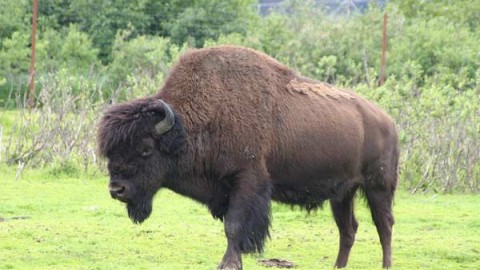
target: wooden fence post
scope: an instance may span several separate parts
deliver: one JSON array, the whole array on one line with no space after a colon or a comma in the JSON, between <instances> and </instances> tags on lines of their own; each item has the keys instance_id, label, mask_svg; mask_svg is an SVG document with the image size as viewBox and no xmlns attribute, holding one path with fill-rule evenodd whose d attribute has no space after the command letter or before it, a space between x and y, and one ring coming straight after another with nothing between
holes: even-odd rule
<instances>
[{"instance_id":1,"label":"wooden fence post","mask_svg":"<svg viewBox=\"0 0 480 270\"><path fill-rule=\"evenodd\" d=\"M34 81L35 69L35 52L36 38L37 18L38 0L33 0L33 7L32 28L31 53L30 73L29 80L29 90L30 90L28 98L28 106L33 109L34 104L34 100L35 92L34 85L35 79Z\"/></svg>"}]
</instances>

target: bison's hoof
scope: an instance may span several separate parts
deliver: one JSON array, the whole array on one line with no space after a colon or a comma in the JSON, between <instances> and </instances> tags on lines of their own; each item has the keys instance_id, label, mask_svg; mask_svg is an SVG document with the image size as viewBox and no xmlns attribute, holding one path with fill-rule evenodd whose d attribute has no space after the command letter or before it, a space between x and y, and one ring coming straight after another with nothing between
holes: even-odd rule
<instances>
[{"instance_id":1,"label":"bison's hoof","mask_svg":"<svg viewBox=\"0 0 480 270\"><path fill-rule=\"evenodd\" d=\"M242 270L242 265L240 262L236 261L232 262L228 261L222 261L218 267L217 266L217 270Z\"/></svg>"}]
</instances>

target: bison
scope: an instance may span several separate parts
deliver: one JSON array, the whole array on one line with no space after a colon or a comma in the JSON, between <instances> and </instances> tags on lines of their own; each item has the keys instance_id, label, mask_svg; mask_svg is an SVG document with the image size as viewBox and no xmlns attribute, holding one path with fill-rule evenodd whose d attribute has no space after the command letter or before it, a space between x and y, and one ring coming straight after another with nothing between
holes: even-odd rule
<instances>
[{"instance_id":1,"label":"bison","mask_svg":"<svg viewBox=\"0 0 480 270\"><path fill-rule=\"evenodd\" d=\"M365 196L378 232L383 252L383 268L391 267L391 239L393 222L392 203L397 182L399 150L396 127L391 118L376 105L352 92L339 90L328 84L304 77L265 54L246 48L231 45L189 51L181 57L171 70L158 94L108 107L99 122L97 138L99 153L108 159L109 190L112 197L126 204L128 215L135 223L142 223L151 214L153 197L160 188L166 188L195 200L207 206L213 217L223 221L228 247L217 269L242 269L241 253L262 252L269 230L271 218L271 200L298 206L309 211L319 208L328 199L340 234L338 257L334 266L341 268L346 266L358 225L354 215L354 195L359 188Z\"/></svg>"}]
</instances>

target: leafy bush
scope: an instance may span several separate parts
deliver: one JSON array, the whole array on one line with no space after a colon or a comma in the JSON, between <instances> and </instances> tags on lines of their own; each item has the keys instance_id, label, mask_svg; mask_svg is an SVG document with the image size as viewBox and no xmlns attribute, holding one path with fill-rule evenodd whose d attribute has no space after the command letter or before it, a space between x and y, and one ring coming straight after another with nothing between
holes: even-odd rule
<instances>
[{"instance_id":1,"label":"leafy bush","mask_svg":"<svg viewBox=\"0 0 480 270\"><path fill-rule=\"evenodd\" d=\"M122 100L134 98L143 95L151 94L158 91L172 63L181 52L186 50L186 46L179 47L171 43L168 38L157 37L141 36L128 40L129 31L117 36L114 47L113 58L113 62L108 66L111 85L118 86L117 91L113 93L113 100Z\"/></svg>"},{"instance_id":2,"label":"leafy bush","mask_svg":"<svg viewBox=\"0 0 480 270\"><path fill-rule=\"evenodd\" d=\"M0 77L6 77L10 78L12 75L23 74L27 73L28 71L30 60L30 50L27 45L29 44L30 40L29 35L23 32L17 31L12 33L12 36L3 40L2 45L0 51Z\"/></svg>"},{"instance_id":3,"label":"leafy bush","mask_svg":"<svg viewBox=\"0 0 480 270\"><path fill-rule=\"evenodd\" d=\"M37 47L37 62L36 67L37 73L42 74L62 69L66 69L70 72L77 74L83 74L87 73L92 69L96 69L101 65L97 57L98 50L94 48L88 35L78 30L78 26L74 25L70 25L68 29L62 30L62 33L49 29L40 35Z\"/></svg>"},{"instance_id":4,"label":"leafy bush","mask_svg":"<svg viewBox=\"0 0 480 270\"><path fill-rule=\"evenodd\" d=\"M205 40L218 38L220 34L239 33L245 35L247 30L248 25L255 21L256 15L252 6L257 1L251 0L240 0L228 1L196 0L189 4L186 1L179 6L185 5L180 9L174 9L174 14L170 14L170 16L174 15L171 19L162 24L165 30L172 39L175 44L180 45L187 42L194 47L203 47Z\"/></svg>"}]
</instances>

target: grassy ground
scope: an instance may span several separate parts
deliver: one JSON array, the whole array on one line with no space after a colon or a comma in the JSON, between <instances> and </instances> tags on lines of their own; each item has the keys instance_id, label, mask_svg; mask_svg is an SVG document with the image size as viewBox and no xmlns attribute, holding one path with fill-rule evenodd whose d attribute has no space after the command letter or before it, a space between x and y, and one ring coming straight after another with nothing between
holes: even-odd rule
<instances>
[{"instance_id":1,"label":"grassy ground","mask_svg":"<svg viewBox=\"0 0 480 270\"><path fill-rule=\"evenodd\" d=\"M133 225L127 217L122 204L109 198L106 178L88 179L55 178L39 171L29 172L17 182L13 171L0 167L0 269L214 269L221 258L226 246L222 224L212 219L206 208L188 199L165 190L160 192L155 199L153 215L142 225ZM394 269L480 269L480 196L470 195L410 195L405 192L399 192L394 207L396 218L393 249ZM336 258L338 234L328 206L322 211L309 215L297 209L293 210L283 205L273 204L273 215L272 238L268 241L264 255L250 255L244 257L244 269L267 269L257 263L259 258L283 258L295 263L298 269L331 269ZM381 269L381 250L375 228L363 200L358 200L356 210L360 226L347 269Z\"/></svg>"}]
</instances>

